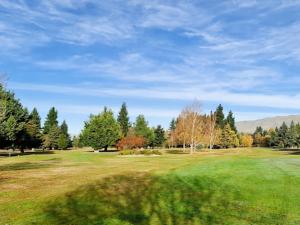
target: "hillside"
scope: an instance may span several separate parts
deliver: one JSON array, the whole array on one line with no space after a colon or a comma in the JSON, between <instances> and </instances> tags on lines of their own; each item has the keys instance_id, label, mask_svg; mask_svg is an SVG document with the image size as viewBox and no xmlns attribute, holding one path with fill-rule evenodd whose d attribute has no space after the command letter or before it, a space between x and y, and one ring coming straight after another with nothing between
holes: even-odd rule
<instances>
[{"instance_id":1,"label":"hillside","mask_svg":"<svg viewBox=\"0 0 300 225\"><path fill-rule=\"evenodd\" d=\"M296 123L300 122L300 115L290 115L288 116L281 116L266 118L257 120L249 121L245 121L237 122L236 124L238 131L248 133L253 133L255 130L257 126L261 126L265 129L273 128L278 127L284 122L285 122L288 124L289 124L293 121Z\"/></svg>"}]
</instances>

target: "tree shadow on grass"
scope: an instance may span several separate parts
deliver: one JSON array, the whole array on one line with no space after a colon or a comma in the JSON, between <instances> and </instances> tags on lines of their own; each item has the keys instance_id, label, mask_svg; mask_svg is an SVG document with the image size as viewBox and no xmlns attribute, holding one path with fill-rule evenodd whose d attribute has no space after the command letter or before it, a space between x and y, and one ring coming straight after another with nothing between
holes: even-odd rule
<instances>
[{"instance_id":1,"label":"tree shadow on grass","mask_svg":"<svg viewBox=\"0 0 300 225\"><path fill-rule=\"evenodd\" d=\"M47 224L86 224L127 225L131 224L144 225L180 225L209 224L266 224L269 218L265 214L263 219L256 215L249 215L249 207L241 200L241 196L238 190L234 187L225 185L205 176L184 178L175 176L167 176L161 177L144 174L124 175L120 175L111 177L90 185L84 186L78 189L52 201L46 205L43 211L43 217Z\"/></svg>"},{"instance_id":2,"label":"tree shadow on grass","mask_svg":"<svg viewBox=\"0 0 300 225\"><path fill-rule=\"evenodd\" d=\"M291 151L287 154L292 155L300 155L300 150L296 151Z\"/></svg>"},{"instance_id":3,"label":"tree shadow on grass","mask_svg":"<svg viewBox=\"0 0 300 225\"><path fill-rule=\"evenodd\" d=\"M0 157L13 157L17 156L32 155L42 155L55 154L55 152L53 151L27 151L23 153L16 151L12 152L6 151L1 151L0 153Z\"/></svg>"},{"instance_id":4,"label":"tree shadow on grass","mask_svg":"<svg viewBox=\"0 0 300 225\"><path fill-rule=\"evenodd\" d=\"M44 161L37 162L31 163L33 162L24 162L16 163L1 165L0 167L0 171L9 171L24 170L35 169L39 169L51 167L58 163L57 159L53 159L53 161L48 160Z\"/></svg>"}]
</instances>

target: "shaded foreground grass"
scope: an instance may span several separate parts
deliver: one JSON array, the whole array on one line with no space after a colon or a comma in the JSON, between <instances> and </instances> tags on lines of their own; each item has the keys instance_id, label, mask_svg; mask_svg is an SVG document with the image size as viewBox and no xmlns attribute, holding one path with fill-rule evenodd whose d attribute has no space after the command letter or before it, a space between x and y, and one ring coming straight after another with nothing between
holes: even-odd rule
<instances>
[{"instance_id":1,"label":"shaded foreground grass","mask_svg":"<svg viewBox=\"0 0 300 225\"><path fill-rule=\"evenodd\" d=\"M300 224L300 159L299 155L290 155L286 152L278 152L262 149L244 149L242 150L222 150L192 155L172 155L166 154L159 157L151 157L123 158L113 153L67 152L57 152L53 155L27 156L0 160L0 187L3 191L0 195L0 224L135 224L161 224L165 225L182 224ZM19 170L20 165L23 170Z\"/></svg>"},{"instance_id":2,"label":"shaded foreground grass","mask_svg":"<svg viewBox=\"0 0 300 225\"><path fill-rule=\"evenodd\" d=\"M54 200L44 208L45 221L51 224L108 224L121 225L125 224L156 225L173 225L180 224L184 225L201 224L286 224L288 221L286 212L281 209L273 211L269 211L259 212L243 199L243 195L237 187L224 184L206 176L201 176L184 178L178 176L170 175L162 177L158 176L152 176L148 174L133 174L128 176L123 175L111 177L90 185L82 187L74 191L69 193L65 196Z\"/></svg>"}]
</instances>

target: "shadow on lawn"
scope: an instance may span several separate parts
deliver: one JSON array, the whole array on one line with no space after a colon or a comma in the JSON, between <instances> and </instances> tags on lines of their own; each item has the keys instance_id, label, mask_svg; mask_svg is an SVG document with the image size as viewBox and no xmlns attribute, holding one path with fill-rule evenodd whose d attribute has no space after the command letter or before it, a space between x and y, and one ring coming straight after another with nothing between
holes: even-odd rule
<instances>
[{"instance_id":1,"label":"shadow on lawn","mask_svg":"<svg viewBox=\"0 0 300 225\"><path fill-rule=\"evenodd\" d=\"M157 177L146 174L137 174L127 176L123 175L115 176L105 179L100 182L82 187L50 202L44 209L43 213L45 221L50 224L95 224L127 225L131 224L146 225L174 225L211 224L260 224L259 222L263 220L263 224L269 224L268 218L262 219L255 211L251 217L248 212L250 208L241 200L241 196L236 188L219 183L208 177L193 177L185 178L174 176ZM265 218L266 216L265 212L261 212Z\"/></svg>"},{"instance_id":2,"label":"shadow on lawn","mask_svg":"<svg viewBox=\"0 0 300 225\"><path fill-rule=\"evenodd\" d=\"M277 151L287 152L288 155L300 155L300 149L281 149Z\"/></svg>"},{"instance_id":3,"label":"shadow on lawn","mask_svg":"<svg viewBox=\"0 0 300 225\"><path fill-rule=\"evenodd\" d=\"M56 159L53 159L53 161L47 160L48 161L34 162L36 163L28 162L24 162L16 163L1 165L0 167L0 171L10 171L21 170L36 169L47 168L53 166L58 162Z\"/></svg>"},{"instance_id":4,"label":"shadow on lawn","mask_svg":"<svg viewBox=\"0 0 300 225\"><path fill-rule=\"evenodd\" d=\"M16 156L33 155L40 155L55 154L55 152L53 151L27 151L23 153L22 153L18 151L10 152L10 153L7 151L0 151L0 157L12 157Z\"/></svg>"},{"instance_id":5,"label":"shadow on lawn","mask_svg":"<svg viewBox=\"0 0 300 225\"><path fill-rule=\"evenodd\" d=\"M289 155L300 155L300 150L296 151L293 151L289 152Z\"/></svg>"}]
</instances>

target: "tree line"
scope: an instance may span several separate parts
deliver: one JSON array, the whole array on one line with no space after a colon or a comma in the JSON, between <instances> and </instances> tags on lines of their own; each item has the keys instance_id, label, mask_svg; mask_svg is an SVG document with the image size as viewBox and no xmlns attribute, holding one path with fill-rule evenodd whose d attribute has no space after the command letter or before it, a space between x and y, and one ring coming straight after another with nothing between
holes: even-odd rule
<instances>
[{"instance_id":1,"label":"tree line","mask_svg":"<svg viewBox=\"0 0 300 225\"><path fill-rule=\"evenodd\" d=\"M115 147L120 150L129 149L163 147L188 149L192 154L195 150L203 148L216 149L218 148L249 147L254 143L256 145L261 145L262 140L258 141L258 134L262 138L266 138L264 133L257 132L255 135L243 134L239 134L235 125L235 120L232 110L225 116L223 106L219 105L216 110L206 114L201 111L201 104L196 101L184 108L179 115L170 122L170 127L166 130L160 125L154 127L150 127L144 115L138 115L133 123L130 122L126 103L123 103L116 118L111 109L105 107L102 112L96 115L91 115L88 120L84 123L84 127L79 135L75 137L71 141L66 120L59 124L57 111L53 106L49 111L42 127L41 123L41 119L36 107L30 113L27 108L23 107L19 100L15 98L14 93L8 91L2 86L0 86L0 149L7 149L9 148L22 150L32 148L55 149L66 149L73 146L78 147L89 146L95 149L101 149L108 150L109 147Z\"/></svg>"},{"instance_id":2,"label":"tree line","mask_svg":"<svg viewBox=\"0 0 300 225\"><path fill-rule=\"evenodd\" d=\"M22 153L26 149L38 148L49 149L66 149L71 146L71 139L68 130L67 124L64 120L60 126L58 120L58 114L55 108L51 108L47 116L43 128L41 125L41 118L36 108L34 108L30 113L27 108L22 105L18 99L16 99L14 93L8 91L0 84L0 149L19 149Z\"/></svg>"},{"instance_id":3,"label":"tree line","mask_svg":"<svg viewBox=\"0 0 300 225\"><path fill-rule=\"evenodd\" d=\"M284 121L281 126L274 129L264 130L261 126L257 127L253 135L254 142L254 146L265 147L270 147L282 149L295 148L299 149L300 145L300 124L298 123L296 124L292 121L290 125L288 126Z\"/></svg>"}]
</instances>

